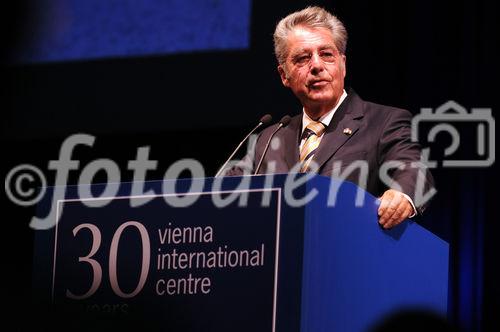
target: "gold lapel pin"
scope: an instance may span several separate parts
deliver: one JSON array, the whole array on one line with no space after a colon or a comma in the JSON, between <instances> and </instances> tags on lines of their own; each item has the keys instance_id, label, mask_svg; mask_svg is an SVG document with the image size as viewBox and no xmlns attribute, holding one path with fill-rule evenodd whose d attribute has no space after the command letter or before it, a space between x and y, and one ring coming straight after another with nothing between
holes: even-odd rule
<instances>
[{"instance_id":1,"label":"gold lapel pin","mask_svg":"<svg viewBox=\"0 0 500 332\"><path fill-rule=\"evenodd\" d=\"M345 128L344 127L343 132L345 135L350 135L352 134L352 130L349 128Z\"/></svg>"}]
</instances>

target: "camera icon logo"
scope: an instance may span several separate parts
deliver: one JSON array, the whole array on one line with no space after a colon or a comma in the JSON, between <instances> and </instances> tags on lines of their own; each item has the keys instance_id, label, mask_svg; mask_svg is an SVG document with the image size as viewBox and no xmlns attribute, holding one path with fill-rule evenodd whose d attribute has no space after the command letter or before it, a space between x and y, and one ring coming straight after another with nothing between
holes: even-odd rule
<instances>
[{"instance_id":1,"label":"camera icon logo","mask_svg":"<svg viewBox=\"0 0 500 332\"><path fill-rule=\"evenodd\" d=\"M420 113L413 117L411 131L412 141L419 142L419 132L425 122L432 126L428 132L426 138L421 140L420 142L435 142L436 138L439 133L447 133L451 138L451 144L444 149L444 155L442 163L442 167L490 167L495 161L495 122L490 108L472 108L470 113L461 105L454 101L450 100L438 107L434 111L430 108L422 108ZM464 153L460 153L461 145L470 148L474 146L474 158L463 158ZM470 134L470 129L474 130L473 134L468 136L465 144L461 144L461 134L465 131ZM430 153L430 148L425 148L421 153L429 159ZM431 161L427 160L427 163L437 165L436 161Z\"/></svg>"}]
</instances>

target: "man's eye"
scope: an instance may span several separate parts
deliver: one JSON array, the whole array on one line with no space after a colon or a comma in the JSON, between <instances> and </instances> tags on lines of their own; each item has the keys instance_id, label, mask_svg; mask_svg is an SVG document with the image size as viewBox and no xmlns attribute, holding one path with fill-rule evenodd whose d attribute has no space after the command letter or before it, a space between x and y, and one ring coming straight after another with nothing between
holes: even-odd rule
<instances>
[{"instance_id":1,"label":"man's eye","mask_svg":"<svg viewBox=\"0 0 500 332\"><path fill-rule=\"evenodd\" d=\"M302 65L303 65L309 62L310 56L308 55L301 55L303 56L298 56L295 61L297 64Z\"/></svg>"},{"instance_id":2,"label":"man's eye","mask_svg":"<svg viewBox=\"0 0 500 332\"><path fill-rule=\"evenodd\" d=\"M334 53L330 52L324 52L320 55L323 60L324 61L329 62L333 62L335 60L335 56Z\"/></svg>"}]
</instances>

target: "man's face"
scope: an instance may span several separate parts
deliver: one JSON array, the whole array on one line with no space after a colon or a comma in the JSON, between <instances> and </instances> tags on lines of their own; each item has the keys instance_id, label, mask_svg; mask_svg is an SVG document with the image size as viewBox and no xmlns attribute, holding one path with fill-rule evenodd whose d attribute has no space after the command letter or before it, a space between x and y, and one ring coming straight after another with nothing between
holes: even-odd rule
<instances>
[{"instance_id":1,"label":"man's face","mask_svg":"<svg viewBox=\"0 0 500 332\"><path fill-rule=\"evenodd\" d=\"M299 26L289 33L287 42L288 48L288 52L285 64L278 67L283 84L287 87L291 88L294 93L299 99L307 111L311 111L320 116L335 106L343 92L345 72L345 56L340 53L335 45L331 32L324 28L311 28L303 26Z\"/></svg>"}]
</instances>

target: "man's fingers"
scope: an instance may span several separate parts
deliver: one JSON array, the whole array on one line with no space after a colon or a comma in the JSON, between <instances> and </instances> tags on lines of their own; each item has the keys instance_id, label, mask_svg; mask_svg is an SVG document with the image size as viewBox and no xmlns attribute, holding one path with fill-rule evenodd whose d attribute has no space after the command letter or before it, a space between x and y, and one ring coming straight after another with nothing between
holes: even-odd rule
<instances>
[{"instance_id":1,"label":"man's fingers","mask_svg":"<svg viewBox=\"0 0 500 332\"><path fill-rule=\"evenodd\" d=\"M389 225L392 224L392 219L395 213L397 213L401 203L401 198L403 198L399 195L391 195L392 197L390 201L389 201L386 209L380 217L380 224L384 226L384 228L392 227Z\"/></svg>"},{"instance_id":2,"label":"man's fingers","mask_svg":"<svg viewBox=\"0 0 500 332\"><path fill-rule=\"evenodd\" d=\"M386 211L389 205L391 200L392 200L393 194L391 191L387 191L379 198L380 201L380 205L378 209L378 214L380 218Z\"/></svg>"},{"instance_id":3,"label":"man's fingers","mask_svg":"<svg viewBox=\"0 0 500 332\"><path fill-rule=\"evenodd\" d=\"M392 189L388 189L379 199L380 201L379 210L378 208L379 224L385 229L387 229L395 226L399 224L406 219L413 215L414 210L410 202L403 193Z\"/></svg>"},{"instance_id":4,"label":"man's fingers","mask_svg":"<svg viewBox=\"0 0 500 332\"><path fill-rule=\"evenodd\" d=\"M394 197L389 205L389 206L382 217L384 218L384 222L383 224L385 228L389 228L393 226L393 222L396 217L397 219L398 212L400 208L401 202L401 197L395 196Z\"/></svg>"},{"instance_id":5,"label":"man's fingers","mask_svg":"<svg viewBox=\"0 0 500 332\"><path fill-rule=\"evenodd\" d=\"M389 217L388 222L384 223L384 228L390 228L395 226L402 222L404 220L409 216L409 211L408 207L409 203L403 198L398 200L400 201L399 202L397 207L394 213Z\"/></svg>"}]
</instances>

